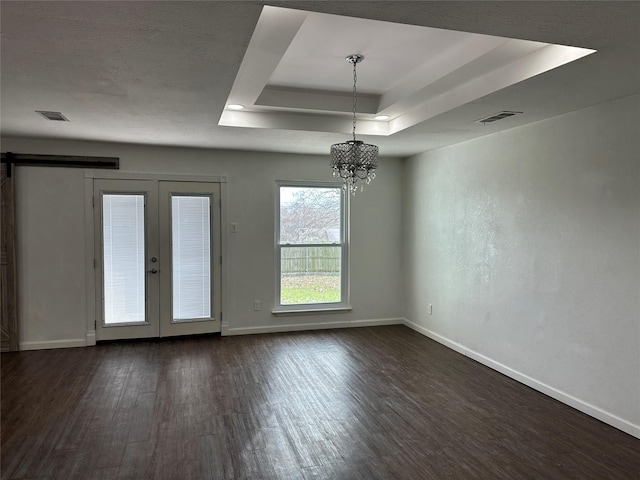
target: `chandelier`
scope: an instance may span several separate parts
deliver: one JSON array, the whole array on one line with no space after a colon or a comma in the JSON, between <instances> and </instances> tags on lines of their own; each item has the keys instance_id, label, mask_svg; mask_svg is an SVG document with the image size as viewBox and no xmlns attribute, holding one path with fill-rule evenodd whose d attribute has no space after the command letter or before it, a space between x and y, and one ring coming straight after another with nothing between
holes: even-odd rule
<instances>
[{"instance_id":1,"label":"chandelier","mask_svg":"<svg viewBox=\"0 0 640 480\"><path fill-rule=\"evenodd\" d=\"M359 185L362 192L364 183L368 184L375 178L377 165L378 147L374 145L366 144L361 141L356 140L356 108L357 104L356 85L357 80L356 65L365 58L359 54L346 56L345 60L353 65L353 116L352 129L353 139L345 142L332 145L330 153L333 176L342 179L344 189L355 195Z\"/></svg>"}]
</instances>

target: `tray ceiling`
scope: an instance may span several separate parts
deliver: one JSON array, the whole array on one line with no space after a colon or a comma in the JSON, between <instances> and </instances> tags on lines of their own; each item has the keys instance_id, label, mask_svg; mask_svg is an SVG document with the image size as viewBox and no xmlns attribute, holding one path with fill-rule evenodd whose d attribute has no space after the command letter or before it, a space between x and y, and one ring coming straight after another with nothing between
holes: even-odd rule
<instances>
[{"instance_id":1,"label":"tray ceiling","mask_svg":"<svg viewBox=\"0 0 640 480\"><path fill-rule=\"evenodd\" d=\"M590 49L410 25L264 6L227 101L227 105L244 105L244 110L223 112L219 124L225 126L339 132L348 132L351 126L352 66L345 61L346 55L363 53L365 60L358 65L359 117L359 132L368 135L391 135L487 95L595 52ZM374 120L377 115L389 116L387 121Z\"/></svg>"}]
</instances>

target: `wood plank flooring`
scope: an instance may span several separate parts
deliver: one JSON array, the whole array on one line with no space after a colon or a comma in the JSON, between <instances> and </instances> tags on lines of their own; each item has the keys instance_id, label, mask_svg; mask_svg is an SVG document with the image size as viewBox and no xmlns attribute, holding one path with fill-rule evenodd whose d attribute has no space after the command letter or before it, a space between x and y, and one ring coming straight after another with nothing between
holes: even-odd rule
<instances>
[{"instance_id":1,"label":"wood plank flooring","mask_svg":"<svg viewBox=\"0 0 640 480\"><path fill-rule=\"evenodd\" d=\"M1 479L338 479L393 479L440 480L458 479L629 480L640 478L640 441L497 373L402 326L235 337L207 337L108 344L97 347L2 354Z\"/></svg>"}]
</instances>

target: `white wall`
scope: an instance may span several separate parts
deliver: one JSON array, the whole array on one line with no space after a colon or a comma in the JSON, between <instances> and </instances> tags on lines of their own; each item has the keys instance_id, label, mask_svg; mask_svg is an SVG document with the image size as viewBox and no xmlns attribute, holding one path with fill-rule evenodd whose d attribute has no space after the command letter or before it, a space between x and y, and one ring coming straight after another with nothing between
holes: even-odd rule
<instances>
[{"instance_id":1,"label":"white wall","mask_svg":"<svg viewBox=\"0 0 640 480\"><path fill-rule=\"evenodd\" d=\"M223 315L229 319L229 334L377 323L400 323L403 316L401 300L401 200L402 162L398 159L381 159L378 179L351 201L351 302L353 309L350 313L305 315L274 317L270 312L274 302L274 207L275 181L279 179L332 180L328 156L319 156L169 148L99 143L3 138L1 150L19 153L109 156L120 157L121 173L141 172L228 176L228 221L238 223L238 233L229 234L228 310ZM18 167L16 171L17 197L18 284L20 341L22 349L85 345L87 330L87 288L85 284L85 234L84 169ZM260 299L263 307L260 312L253 312L253 302Z\"/></svg>"},{"instance_id":2,"label":"white wall","mask_svg":"<svg viewBox=\"0 0 640 480\"><path fill-rule=\"evenodd\" d=\"M406 315L413 328L638 437L640 431L640 97L634 96L409 158L405 167L404 228ZM428 315L428 304L433 304L433 314Z\"/></svg>"}]
</instances>

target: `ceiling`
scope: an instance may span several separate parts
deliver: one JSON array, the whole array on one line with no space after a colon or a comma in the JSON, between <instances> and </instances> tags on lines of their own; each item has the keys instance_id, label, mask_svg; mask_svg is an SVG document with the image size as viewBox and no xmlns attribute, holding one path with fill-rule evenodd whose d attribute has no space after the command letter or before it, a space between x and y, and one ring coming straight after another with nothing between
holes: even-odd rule
<instances>
[{"instance_id":1,"label":"ceiling","mask_svg":"<svg viewBox=\"0 0 640 480\"><path fill-rule=\"evenodd\" d=\"M218 125L241 127L334 132L348 132L352 127L352 66L345 62L345 45L360 46L357 53L364 61L358 64L360 92L358 104L360 135L392 135L499 90L595 52L589 49L388 22L265 6L259 19Z\"/></svg>"},{"instance_id":2,"label":"ceiling","mask_svg":"<svg viewBox=\"0 0 640 480\"><path fill-rule=\"evenodd\" d=\"M188 147L327 154L330 144L345 141L351 132L351 66L344 61L346 54L362 53L366 60L358 66L359 111L358 138L378 145L382 156L407 156L548 118L640 92L640 2L485 2L305 1L270 2L283 15L265 25L262 2L240 1L166 2L4 2L0 3L1 27L1 134L7 136L107 141ZM597 51L556 69L503 68L540 49L541 43L580 47ZM525 112L485 126L474 121L504 110ZM38 110L63 112L70 122L49 122L37 114ZM228 103L248 103L246 111L234 112L224 109ZM390 113L390 121L374 122L374 113ZM529 42L503 44L510 38Z\"/></svg>"}]
</instances>

